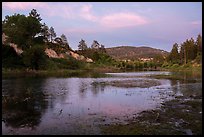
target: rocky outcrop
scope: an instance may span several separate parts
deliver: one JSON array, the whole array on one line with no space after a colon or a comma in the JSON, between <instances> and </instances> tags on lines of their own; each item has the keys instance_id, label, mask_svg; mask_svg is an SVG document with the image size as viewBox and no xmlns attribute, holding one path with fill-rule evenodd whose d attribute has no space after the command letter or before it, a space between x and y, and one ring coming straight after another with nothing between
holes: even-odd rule
<instances>
[{"instance_id":1,"label":"rocky outcrop","mask_svg":"<svg viewBox=\"0 0 204 137\"><path fill-rule=\"evenodd\" d=\"M18 48L16 44L12 43L10 43L10 46L13 47L17 54L20 55L22 52L23 54L23 50L20 48Z\"/></svg>"},{"instance_id":2,"label":"rocky outcrop","mask_svg":"<svg viewBox=\"0 0 204 137\"><path fill-rule=\"evenodd\" d=\"M89 58L86 58L86 62L91 63L93 63L93 60Z\"/></svg>"},{"instance_id":3,"label":"rocky outcrop","mask_svg":"<svg viewBox=\"0 0 204 137\"><path fill-rule=\"evenodd\" d=\"M45 51L45 53L49 56L47 57L54 58L60 58L56 52L54 50L46 48Z\"/></svg>"},{"instance_id":4,"label":"rocky outcrop","mask_svg":"<svg viewBox=\"0 0 204 137\"><path fill-rule=\"evenodd\" d=\"M90 63L94 61L93 60L89 58L84 57L83 55L79 55L79 54L72 52L74 51L69 51L69 49L66 53L62 53L58 55L55 50L47 48L46 47L45 52L48 56L48 57L53 58L66 58L66 56L70 56L76 59L77 60L88 62ZM23 50L22 49L17 47L17 45L13 43L7 43L6 41L8 37L9 36L6 36L3 32L2 37L2 44L7 45L9 45L14 48L14 49L19 56L22 52L23 54Z\"/></svg>"},{"instance_id":5,"label":"rocky outcrop","mask_svg":"<svg viewBox=\"0 0 204 137\"><path fill-rule=\"evenodd\" d=\"M70 56L76 59L77 60L88 62L90 63L94 61L93 60L89 58L87 58L82 55L80 55L71 51L67 51L67 52L63 54L59 54L59 56L54 50L50 49L47 48L45 51L46 54L51 58L66 58L66 55Z\"/></svg>"},{"instance_id":6,"label":"rocky outcrop","mask_svg":"<svg viewBox=\"0 0 204 137\"><path fill-rule=\"evenodd\" d=\"M16 44L12 43L8 43L7 40L8 36L6 36L3 32L2 37L2 44L11 46L12 47L13 47L17 54L20 55L22 52L23 54L23 50L20 48L18 48Z\"/></svg>"},{"instance_id":7,"label":"rocky outcrop","mask_svg":"<svg viewBox=\"0 0 204 137\"><path fill-rule=\"evenodd\" d=\"M90 63L94 61L93 60L89 58L86 58L82 55L80 55L71 51L70 50L70 55L74 58L78 60L85 61Z\"/></svg>"}]
</instances>

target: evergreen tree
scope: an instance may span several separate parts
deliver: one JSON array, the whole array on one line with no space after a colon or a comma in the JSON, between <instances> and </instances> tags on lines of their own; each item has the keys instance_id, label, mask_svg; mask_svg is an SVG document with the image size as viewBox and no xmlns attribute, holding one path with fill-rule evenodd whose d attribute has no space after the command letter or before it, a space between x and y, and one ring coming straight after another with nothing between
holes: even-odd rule
<instances>
[{"instance_id":1,"label":"evergreen tree","mask_svg":"<svg viewBox=\"0 0 204 137\"><path fill-rule=\"evenodd\" d=\"M199 34L196 40L196 44L198 53L202 53L202 36Z\"/></svg>"},{"instance_id":2,"label":"evergreen tree","mask_svg":"<svg viewBox=\"0 0 204 137\"><path fill-rule=\"evenodd\" d=\"M50 27L50 34L51 42L53 42L53 41L56 36L56 34L53 27Z\"/></svg>"},{"instance_id":3,"label":"evergreen tree","mask_svg":"<svg viewBox=\"0 0 204 137\"><path fill-rule=\"evenodd\" d=\"M173 63L179 63L179 57L178 48L178 44L176 43L174 44L169 56L169 61Z\"/></svg>"},{"instance_id":4,"label":"evergreen tree","mask_svg":"<svg viewBox=\"0 0 204 137\"><path fill-rule=\"evenodd\" d=\"M42 20L40 16L40 14L38 14L36 9L32 9L30 13L29 12L29 16L36 18L39 22Z\"/></svg>"},{"instance_id":5,"label":"evergreen tree","mask_svg":"<svg viewBox=\"0 0 204 137\"><path fill-rule=\"evenodd\" d=\"M48 41L50 37L49 27L44 23L42 26L41 30L41 34L46 42L48 42Z\"/></svg>"},{"instance_id":6,"label":"evergreen tree","mask_svg":"<svg viewBox=\"0 0 204 137\"><path fill-rule=\"evenodd\" d=\"M180 64L185 64L186 63L185 56L185 50L184 43L182 43L180 47L180 54L179 52L180 56Z\"/></svg>"},{"instance_id":7,"label":"evergreen tree","mask_svg":"<svg viewBox=\"0 0 204 137\"><path fill-rule=\"evenodd\" d=\"M86 50L88 48L86 42L85 44L85 40L81 39L80 43L79 41L78 49L81 50Z\"/></svg>"},{"instance_id":8,"label":"evergreen tree","mask_svg":"<svg viewBox=\"0 0 204 137\"><path fill-rule=\"evenodd\" d=\"M197 54L197 47L195 42L193 38L191 38L188 42L189 46L187 47L189 48L188 52L189 50L188 55L188 60L194 60L196 58Z\"/></svg>"},{"instance_id":9,"label":"evergreen tree","mask_svg":"<svg viewBox=\"0 0 204 137\"><path fill-rule=\"evenodd\" d=\"M69 49L69 46L66 36L63 34L62 33L61 37L63 45L67 46Z\"/></svg>"},{"instance_id":10,"label":"evergreen tree","mask_svg":"<svg viewBox=\"0 0 204 137\"><path fill-rule=\"evenodd\" d=\"M99 41L94 40L91 46L92 49L99 49L100 45L98 42Z\"/></svg>"},{"instance_id":11,"label":"evergreen tree","mask_svg":"<svg viewBox=\"0 0 204 137\"><path fill-rule=\"evenodd\" d=\"M199 34L196 40L197 51L196 62L198 63L202 63L202 36Z\"/></svg>"},{"instance_id":12,"label":"evergreen tree","mask_svg":"<svg viewBox=\"0 0 204 137\"><path fill-rule=\"evenodd\" d=\"M41 30L41 24L31 13L31 16L27 16L18 14L15 14L11 16L6 16L5 19L2 23L2 28L4 33L9 37L9 41L16 44L24 50L31 47L33 44L33 42L34 38L38 36Z\"/></svg>"}]
</instances>

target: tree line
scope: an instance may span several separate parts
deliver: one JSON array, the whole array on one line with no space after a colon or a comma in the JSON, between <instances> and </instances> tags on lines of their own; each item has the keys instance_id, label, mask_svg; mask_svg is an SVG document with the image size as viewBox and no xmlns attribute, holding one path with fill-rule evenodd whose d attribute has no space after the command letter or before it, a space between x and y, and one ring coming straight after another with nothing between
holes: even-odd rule
<instances>
[{"instance_id":1,"label":"tree line","mask_svg":"<svg viewBox=\"0 0 204 137\"><path fill-rule=\"evenodd\" d=\"M8 37L8 41L16 44L24 50L26 50L30 48L35 44L43 44L41 43L46 42L57 43L69 47L68 41L66 36L63 34L59 37L57 37L56 33L53 27L48 27L45 23L41 23L42 19L39 13L37 13L36 9L32 9L28 16L17 14L15 13L14 15L10 16L5 16L5 18L2 22L2 33L5 33Z\"/></svg>"},{"instance_id":2,"label":"tree line","mask_svg":"<svg viewBox=\"0 0 204 137\"><path fill-rule=\"evenodd\" d=\"M3 67L7 68L29 68L37 70L39 69L62 68L77 68L79 63L75 60L70 58L65 61L63 59L59 60L55 59L51 59L46 55L45 50L46 47L54 47L54 45L56 49L71 49L68 42L67 38L65 34L61 34L61 36L57 36L56 31L55 33L54 27L50 27L45 24L47 23L42 23L42 19L36 9L32 9L28 16L14 13L16 14L9 16L5 16L5 18L2 22L2 34L4 33L7 37L3 45L7 45L10 43L14 43L18 45L23 51L22 55L17 55L12 47L8 46L1 46L4 53L2 56L3 58L2 63Z\"/></svg>"},{"instance_id":3,"label":"tree line","mask_svg":"<svg viewBox=\"0 0 204 137\"><path fill-rule=\"evenodd\" d=\"M188 39L184 42L180 44L180 45L176 43L174 44L173 45L172 49L168 57L167 56L167 61L173 64L177 64L181 65L186 64L192 62L192 61L197 63L201 63L202 59L202 37L199 33L195 41L193 38Z\"/></svg>"},{"instance_id":4,"label":"tree line","mask_svg":"<svg viewBox=\"0 0 204 137\"><path fill-rule=\"evenodd\" d=\"M80 43L79 41L78 50L79 50L83 51L89 49L93 49L100 50L104 51L105 50L105 46L101 44L98 44L100 43L96 40L93 40L93 42L91 46L92 47L88 47L84 39L81 39Z\"/></svg>"},{"instance_id":5,"label":"tree line","mask_svg":"<svg viewBox=\"0 0 204 137\"><path fill-rule=\"evenodd\" d=\"M76 65L82 63L69 57L65 62L63 59L49 59L45 52L45 48L49 47L55 50L56 52L65 51L68 49L72 50L68 42L66 35L62 33L62 35L58 37L53 26L49 27L46 23L42 23L42 19L40 15L36 9L32 9L28 15L28 16L14 13L16 14L9 16L5 16L5 18L2 22L2 35L3 33L8 37L4 44L6 45L10 43L14 43L18 45L18 47L22 49L23 53L18 57L12 50L14 50L8 46L3 46L1 50L4 50L3 63L3 67L7 66L7 65L13 68L15 64L21 66L25 67L38 70L39 69L45 69L49 66L51 68L57 63L62 68L75 68L80 65ZM92 56L95 60L103 60L103 62L107 61L110 57L97 53L95 53L99 51L101 52L105 52L105 46L99 43L98 41L94 40L90 48L89 48L86 43L82 38L78 45L79 51L89 51L85 54ZM17 62L13 61L15 58L19 58ZM88 52L92 49L94 52Z\"/></svg>"},{"instance_id":6,"label":"tree line","mask_svg":"<svg viewBox=\"0 0 204 137\"><path fill-rule=\"evenodd\" d=\"M5 16L5 18L2 22L2 33L5 33L8 37L7 42L14 43L19 47L23 49L23 53L20 57L22 61L18 64L22 64L28 67L34 69L44 69L48 66L50 66L46 64L51 64L54 66L53 62L48 61L47 62L48 58L45 54L45 49L46 45L50 45L58 49L63 48L72 50L71 49L66 36L63 34L58 37L53 27L48 27L45 23L41 23L42 19L36 9L32 9L28 16L17 14L10 16ZM157 55L152 61L146 62L139 61L136 59L133 61L128 62L124 61L117 61L112 58L106 53L105 46L101 44L95 39L89 48L84 39L79 40L78 49L77 53L93 59L93 60L99 64L113 65L125 69L150 68L150 69L159 67L163 67L167 64L175 64L182 65L191 62L201 63L202 59L202 36L199 34L195 40L192 38L188 39L184 42L180 44L174 43L172 49L170 53L165 59L162 55ZM7 47L3 46L2 48L6 51L4 55L7 56L6 53L9 52L15 56L13 52ZM71 60L69 66L75 65L77 67L77 60ZM63 63L63 67L67 68L67 61L59 61ZM7 62L8 60L4 58L3 62ZM9 64L15 64L15 61ZM53 60L55 63L56 61L54 58Z\"/></svg>"}]
</instances>

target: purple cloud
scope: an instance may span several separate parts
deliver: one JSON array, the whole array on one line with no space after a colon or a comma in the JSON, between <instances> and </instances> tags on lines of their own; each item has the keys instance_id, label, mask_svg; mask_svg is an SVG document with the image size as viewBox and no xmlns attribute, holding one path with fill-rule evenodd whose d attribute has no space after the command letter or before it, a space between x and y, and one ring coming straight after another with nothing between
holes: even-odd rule
<instances>
[{"instance_id":1,"label":"purple cloud","mask_svg":"<svg viewBox=\"0 0 204 137\"><path fill-rule=\"evenodd\" d=\"M3 21L4 16L16 13L27 15L34 7L40 14L43 20L49 27L53 26L57 34L64 34L68 36L69 42L73 49L77 49L77 45L81 38L87 40L87 43L91 43L95 39L101 41L101 43L105 43L107 47L114 45L147 45L151 46L155 44L155 48L158 45L162 46L164 50L171 50L173 43L177 42L178 43L182 42L191 37L196 37L199 33L202 34L202 3L194 2L189 3L185 2L175 3L171 2L157 3L145 3L139 2L129 3L120 3L122 2L115 3L95 2L97 3L83 2L2 2Z\"/></svg>"}]
</instances>

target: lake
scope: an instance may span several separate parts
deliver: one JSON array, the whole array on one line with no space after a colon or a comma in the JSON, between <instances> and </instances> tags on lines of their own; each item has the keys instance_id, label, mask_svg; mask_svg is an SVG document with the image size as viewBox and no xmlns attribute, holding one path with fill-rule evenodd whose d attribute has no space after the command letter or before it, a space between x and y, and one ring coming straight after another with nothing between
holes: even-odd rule
<instances>
[{"instance_id":1,"label":"lake","mask_svg":"<svg viewBox=\"0 0 204 137\"><path fill-rule=\"evenodd\" d=\"M141 112L160 108L163 102L173 99L177 96L183 96L185 90L188 86L200 92L202 91L202 83L200 75L190 75L177 72L157 71L148 71L144 72L112 73L106 73L110 77L91 78L69 77L70 78L48 77L22 77L2 78L2 135L15 134L15 135L22 134L54 134L102 134L99 127L101 125L106 125L116 123L125 123L127 118L136 117ZM180 76L180 79L172 79L172 76Z\"/></svg>"}]
</instances>

